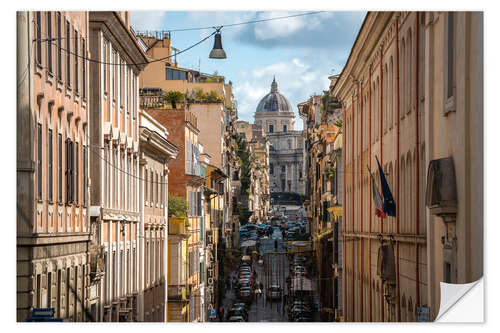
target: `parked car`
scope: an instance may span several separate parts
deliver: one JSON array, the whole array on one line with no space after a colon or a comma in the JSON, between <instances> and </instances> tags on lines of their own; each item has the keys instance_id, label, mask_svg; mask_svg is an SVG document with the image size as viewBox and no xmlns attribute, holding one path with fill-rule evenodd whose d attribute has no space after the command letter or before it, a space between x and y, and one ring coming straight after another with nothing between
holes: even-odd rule
<instances>
[{"instance_id":1,"label":"parked car","mask_svg":"<svg viewBox=\"0 0 500 333\"><path fill-rule=\"evenodd\" d=\"M282 291L280 286L278 285L272 285L268 288L267 293L267 297L271 300L279 300L281 297L281 293Z\"/></svg>"},{"instance_id":2,"label":"parked car","mask_svg":"<svg viewBox=\"0 0 500 333\"><path fill-rule=\"evenodd\" d=\"M240 316L231 316L230 318L229 316L228 322L244 322L246 321L244 317Z\"/></svg>"},{"instance_id":3,"label":"parked car","mask_svg":"<svg viewBox=\"0 0 500 333\"><path fill-rule=\"evenodd\" d=\"M228 313L228 317L234 317L239 316L243 317L245 321L248 321L248 315L247 311L243 308L239 307L234 307L230 309Z\"/></svg>"}]
</instances>

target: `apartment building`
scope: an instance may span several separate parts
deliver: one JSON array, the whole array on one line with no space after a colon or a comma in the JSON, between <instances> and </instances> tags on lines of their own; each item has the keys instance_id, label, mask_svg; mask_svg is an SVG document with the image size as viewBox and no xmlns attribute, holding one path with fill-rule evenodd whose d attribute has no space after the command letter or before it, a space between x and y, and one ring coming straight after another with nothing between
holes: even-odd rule
<instances>
[{"instance_id":1,"label":"apartment building","mask_svg":"<svg viewBox=\"0 0 500 333\"><path fill-rule=\"evenodd\" d=\"M93 208L92 223L96 223L94 242L102 249L105 271L102 279L96 282L94 292L99 298L99 310L98 321L138 321L139 305L137 300L142 299L144 282L138 266L145 250L144 241L140 238L141 216L141 205L139 200L140 186L138 93L138 75L143 70L147 59L129 25L129 12L89 12L90 53L95 61L90 64L89 72L93 80L90 90L92 112L89 119L91 132L90 136L92 151L90 166L92 182L90 201Z\"/></svg>"},{"instance_id":2,"label":"apartment building","mask_svg":"<svg viewBox=\"0 0 500 333\"><path fill-rule=\"evenodd\" d=\"M203 315L201 306L203 277L200 273L202 260L204 254L202 245L203 239L201 230L204 230L202 186L205 182L200 163L200 148L198 122L197 118L188 110L180 109L157 109L152 108L144 110L166 128L173 143L180 149L176 159L171 162L169 166L170 172L169 176L172 180L169 185L169 194L186 199L188 204L187 221L187 230L180 230L182 235L187 231L187 256L186 260L187 270L186 281L182 280L182 276L175 277L174 281L177 281L177 286L169 285L170 297L176 300L184 294L188 301L183 318L188 321L201 321ZM172 262L182 266L182 258L168 258ZM171 252L171 256L182 254L182 247L176 251ZM179 247L182 243L175 243ZM183 289L186 284L187 290Z\"/></svg>"},{"instance_id":3,"label":"apartment building","mask_svg":"<svg viewBox=\"0 0 500 333\"><path fill-rule=\"evenodd\" d=\"M168 162L177 156L178 148L168 140L168 131L152 117L141 110L139 114L139 136L140 191L141 221L139 234L142 241L144 250L137 265L134 269L141 269L140 289L142 293L139 298L138 320L148 322L165 322L167 317L167 293L166 289L168 242L167 208L168 204Z\"/></svg>"},{"instance_id":4,"label":"apartment building","mask_svg":"<svg viewBox=\"0 0 500 333\"><path fill-rule=\"evenodd\" d=\"M17 12L17 70L18 74L17 91L17 300L17 321L23 321L30 316L33 308L55 308L55 318L63 318L68 321L83 321L94 320L95 305L90 294L90 282L94 275L87 256L90 239L89 212L90 201L88 196L89 178L89 99L89 29L87 12L34 11L36 12Z\"/></svg>"},{"instance_id":5,"label":"apartment building","mask_svg":"<svg viewBox=\"0 0 500 333\"><path fill-rule=\"evenodd\" d=\"M432 321L439 312L440 283L471 283L483 275L483 69L483 14L479 12L368 12L345 66L332 91L344 108L343 131L343 160L345 173L343 194L344 264L344 316L346 321L417 321L419 311L428 310ZM372 202L371 175L380 189L376 157L380 162L396 203L396 217L377 218Z\"/></svg>"}]
</instances>

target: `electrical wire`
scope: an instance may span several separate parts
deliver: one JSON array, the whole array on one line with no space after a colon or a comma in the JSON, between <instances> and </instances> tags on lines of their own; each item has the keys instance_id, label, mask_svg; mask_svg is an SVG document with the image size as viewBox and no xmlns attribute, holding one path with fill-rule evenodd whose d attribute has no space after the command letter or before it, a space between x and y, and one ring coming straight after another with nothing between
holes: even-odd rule
<instances>
[{"instance_id":1,"label":"electrical wire","mask_svg":"<svg viewBox=\"0 0 500 333\"><path fill-rule=\"evenodd\" d=\"M79 54L73 52L62 47L48 39L46 40L49 44L57 46L61 50L72 55L84 60L88 60L90 62L100 64L116 66L134 66L147 65L151 63L160 62L164 61L168 59L176 56L185 52L202 43L212 36L216 34L216 30L209 35L202 39L196 43L186 48L171 55L161 58L157 59L153 59L147 62L131 63L115 63L102 61L86 57ZM32 41L36 43L36 39Z\"/></svg>"},{"instance_id":2,"label":"electrical wire","mask_svg":"<svg viewBox=\"0 0 500 333\"><path fill-rule=\"evenodd\" d=\"M189 50L194 47L202 43L206 40L220 31L224 27L229 27L241 25L251 24L282 19L317 14L325 11L316 11L314 12L310 12L280 17L276 17L267 19L256 20L216 26L193 28L180 29L166 30L170 32L175 31L204 30L209 29L216 29L212 33L198 42L172 55L142 63L115 63L105 62L80 55L68 50L53 42L53 40L59 40L64 39L64 37L58 38L46 38L39 41L41 42L48 42L49 44L57 46L59 49L84 60L87 60L94 63L101 64L117 66L121 66L146 65L152 63L164 61L167 59L174 57ZM33 39L33 43L37 41L37 39ZM69 39L66 36L65 39ZM37 26L35 21L35 26Z\"/></svg>"},{"instance_id":3,"label":"electrical wire","mask_svg":"<svg viewBox=\"0 0 500 333\"><path fill-rule=\"evenodd\" d=\"M234 26L250 24L264 22L268 21L284 19L289 18L310 15L321 13L326 11L316 11L314 12L310 12L304 13L285 16L279 17L273 17L273 18L257 20L241 22L237 23L220 25L221 29L223 27L230 27ZM204 27L189 28L173 29L166 29L166 31L171 32L191 31L198 30L203 30L212 29L215 27L213 26L208 26Z\"/></svg>"}]
</instances>

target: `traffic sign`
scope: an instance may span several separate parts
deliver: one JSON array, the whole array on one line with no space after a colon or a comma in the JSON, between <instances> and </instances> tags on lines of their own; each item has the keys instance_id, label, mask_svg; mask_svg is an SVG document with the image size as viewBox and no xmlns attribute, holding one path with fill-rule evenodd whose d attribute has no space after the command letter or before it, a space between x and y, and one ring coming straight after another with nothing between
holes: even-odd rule
<instances>
[{"instance_id":1,"label":"traffic sign","mask_svg":"<svg viewBox=\"0 0 500 333\"><path fill-rule=\"evenodd\" d=\"M430 308L425 306L421 307L417 307L417 321L420 322L430 322Z\"/></svg>"}]
</instances>

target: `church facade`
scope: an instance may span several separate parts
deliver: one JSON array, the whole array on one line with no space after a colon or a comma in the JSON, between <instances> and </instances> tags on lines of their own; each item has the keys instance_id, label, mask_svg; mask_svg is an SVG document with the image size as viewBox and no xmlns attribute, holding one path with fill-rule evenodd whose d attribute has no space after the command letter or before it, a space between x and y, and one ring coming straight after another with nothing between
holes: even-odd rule
<instances>
[{"instance_id":1,"label":"church facade","mask_svg":"<svg viewBox=\"0 0 500 333\"><path fill-rule=\"evenodd\" d=\"M269 175L270 193L285 192L290 192L305 195L304 146L304 138L302 135L302 131L294 130L295 116L290 103L283 95L278 92L278 86L275 79L273 79L270 93L263 97L256 108L256 112L254 116L254 124L262 126L270 143L269 154Z\"/></svg>"}]
</instances>

